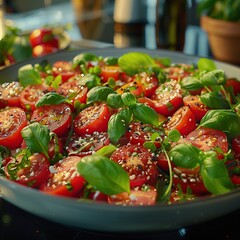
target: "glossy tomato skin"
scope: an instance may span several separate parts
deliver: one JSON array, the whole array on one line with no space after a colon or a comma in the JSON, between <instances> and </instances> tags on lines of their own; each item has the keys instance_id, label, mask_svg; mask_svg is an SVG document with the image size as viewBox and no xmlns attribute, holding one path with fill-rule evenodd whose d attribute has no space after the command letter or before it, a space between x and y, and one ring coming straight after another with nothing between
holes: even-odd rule
<instances>
[{"instance_id":1,"label":"glossy tomato skin","mask_svg":"<svg viewBox=\"0 0 240 240\"><path fill-rule=\"evenodd\" d=\"M142 83L137 79L136 79L134 80L133 80L125 84L118 89L117 90L116 92L119 94L123 94L125 92L129 92L136 96L137 97L141 97L145 95L145 89Z\"/></svg>"},{"instance_id":2,"label":"glossy tomato skin","mask_svg":"<svg viewBox=\"0 0 240 240\"><path fill-rule=\"evenodd\" d=\"M62 79L62 83L66 82L67 81L71 78L80 73L79 69L73 69L72 63L68 61L57 61L53 64L52 73L54 77L56 77L60 75Z\"/></svg>"},{"instance_id":3,"label":"glossy tomato skin","mask_svg":"<svg viewBox=\"0 0 240 240\"><path fill-rule=\"evenodd\" d=\"M48 127L52 132L56 133L59 137L62 136L67 133L70 127L72 119L71 113L72 115L72 113L71 109L68 104L62 103L63 104L53 105L47 105L37 108L32 114L31 119L31 123L33 122L37 122Z\"/></svg>"},{"instance_id":4,"label":"glossy tomato skin","mask_svg":"<svg viewBox=\"0 0 240 240\"><path fill-rule=\"evenodd\" d=\"M52 167L51 175L47 182L45 184L41 185L40 190L41 190L49 194L71 197L76 197L79 193L84 187L86 182L85 181L83 177L78 174L77 167L76 167L78 162L81 161L81 157L77 156L68 156L60 161Z\"/></svg>"},{"instance_id":5,"label":"glossy tomato skin","mask_svg":"<svg viewBox=\"0 0 240 240\"><path fill-rule=\"evenodd\" d=\"M158 128L148 124L144 124L136 122L131 124L130 124L126 133L126 136L128 140L131 144L138 144L142 145L146 142L151 141L151 137L154 132L158 132L160 137L155 140L154 143L157 148L159 148L163 139L163 132Z\"/></svg>"},{"instance_id":6,"label":"glossy tomato skin","mask_svg":"<svg viewBox=\"0 0 240 240\"><path fill-rule=\"evenodd\" d=\"M92 134L95 132L103 132L107 131L108 126L108 122L110 118L111 114L109 109L107 105L103 103L98 103L100 104L95 104L84 109L75 117L74 122L74 131L77 135L81 136L87 134Z\"/></svg>"},{"instance_id":7,"label":"glossy tomato skin","mask_svg":"<svg viewBox=\"0 0 240 240\"><path fill-rule=\"evenodd\" d=\"M13 180L20 184L35 188L37 188L42 184L46 182L50 175L50 173L49 168L50 164L48 160L43 154L39 153L35 153L28 158L29 160L29 166L23 167L20 168L16 173L15 179L12 179L12 176L10 172L10 169L16 169L19 164L22 161L23 155L19 155L16 159L14 157L10 160L5 168L5 173L7 177L8 178Z\"/></svg>"},{"instance_id":8,"label":"glossy tomato skin","mask_svg":"<svg viewBox=\"0 0 240 240\"><path fill-rule=\"evenodd\" d=\"M227 137L225 133L221 131L205 127L202 127L198 128L189 134L188 134L186 138L190 143L204 151L213 150L218 147L222 149L223 153L227 153L228 149L228 146Z\"/></svg>"},{"instance_id":9,"label":"glossy tomato skin","mask_svg":"<svg viewBox=\"0 0 240 240\"><path fill-rule=\"evenodd\" d=\"M240 154L240 136L237 137L232 140L232 148L235 154Z\"/></svg>"},{"instance_id":10,"label":"glossy tomato skin","mask_svg":"<svg viewBox=\"0 0 240 240\"><path fill-rule=\"evenodd\" d=\"M48 90L46 86L42 84L37 84L39 85L29 85L22 90L20 94L20 99L21 107L27 111L34 111L36 108L36 104L39 99L45 94L49 91Z\"/></svg>"},{"instance_id":11,"label":"glossy tomato skin","mask_svg":"<svg viewBox=\"0 0 240 240\"><path fill-rule=\"evenodd\" d=\"M53 29L45 28L38 28L40 29L36 29L31 32L29 38L30 43L33 48L37 46L38 45L42 44L49 45L57 49L59 48L59 42L58 38L54 34L52 30Z\"/></svg>"},{"instance_id":12,"label":"glossy tomato skin","mask_svg":"<svg viewBox=\"0 0 240 240\"><path fill-rule=\"evenodd\" d=\"M116 82L118 80L121 73L121 70L119 66L117 65L112 66L104 65L101 68L101 70L100 77L103 82L108 82L109 78L113 78Z\"/></svg>"},{"instance_id":13,"label":"glossy tomato skin","mask_svg":"<svg viewBox=\"0 0 240 240\"><path fill-rule=\"evenodd\" d=\"M196 95L194 96L188 95L183 98L183 101L184 105L189 107L191 111L195 116L196 121L198 122L202 119L209 109L208 107L201 102L200 97Z\"/></svg>"},{"instance_id":14,"label":"glossy tomato skin","mask_svg":"<svg viewBox=\"0 0 240 240\"><path fill-rule=\"evenodd\" d=\"M177 110L166 124L164 128L168 131L174 129L178 130L179 131L181 135L185 136L192 132L195 128L196 130L196 122L194 114L193 114L188 106L183 106Z\"/></svg>"},{"instance_id":15,"label":"glossy tomato skin","mask_svg":"<svg viewBox=\"0 0 240 240\"><path fill-rule=\"evenodd\" d=\"M143 190L141 189L137 190L132 188L130 194L124 193L113 195L108 197L108 203L111 204L117 205L132 206L147 206L154 205L156 204L157 192L156 188L152 187L146 187L148 188Z\"/></svg>"},{"instance_id":16,"label":"glossy tomato skin","mask_svg":"<svg viewBox=\"0 0 240 240\"><path fill-rule=\"evenodd\" d=\"M20 98L19 95L23 88L20 86L19 82L12 82L10 83L4 83L0 85L0 108L3 108L7 106L14 107L19 107L21 106L20 102Z\"/></svg>"},{"instance_id":17,"label":"glossy tomato skin","mask_svg":"<svg viewBox=\"0 0 240 240\"><path fill-rule=\"evenodd\" d=\"M83 157L83 156L90 155L94 154L97 150L101 149L101 148L110 144L110 140L108 137L108 136L107 132L95 132L90 135L87 134L82 136L78 136L77 134L74 134L70 139L68 144L66 148L68 155L75 155Z\"/></svg>"},{"instance_id":18,"label":"glossy tomato skin","mask_svg":"<svg viewBox=\"0 0 240 240\"><path fill-rule=\"evenodd\" d=\"M15 149L19 147L20 147L21 144L23 139L21 135L21 130L28 124L25 112L20 108L14 107L10 108L8 108L0 112L0 145L2 145L11 149Z\"/></svg>"},{"instance_id":19,"label":"glossy tomato skin","mask_svg":"<svg viewBox=\"0 0 240 240\"><path fill-rule=\"evenodd\" d=\"M226 86L228 87L232 87L233 89L234 95L236 95L240 93L240 81L235 78L230 78L226 80Z\"/></svg>"},{"instance_id":20,"label":"glossy tomato skin","mask_svg":"<svg viewBox=\"0 0 240 240\"><path fill-rule=\"evenodd\" d=\"M42 44L38 44L40 45L35 46L32 51L32 52L33 57L39 57L47 55L58 51L58 48L54 47L50 45Z\"/></svg>"},{"instance_id":21,"label":"glossy tomato skin","mask_svg":"<svg viewBox=\"0 0 240 240\"><path fill-rule=\"evenodd\" d=\"M77 81L67 81L60 85L58 89L57 90L58 93L71 100L71 104L72 102L73 106L75 102L78 101L81 103L86 103L88 88L77 83Z\"/></svg>"},{"instance_id":22,"label":"glossy tomato skin","mask_svg":"<svg viewBox=\"0 0 240 240\"><path fill-rule=\"evenodd\" d=\"M154 104L154 109L159 113L167 117L172 115L179 108L183 105L183 99L181 93L181 88L179 84L175 81L170 81L164 83L157 88L155 92L151 98L153 100Z\"/></svg>"},{"instance_id":23,"label":"glossy tomato skin","mask_svg":"<svg viewBox=\"0 0 240 240\"><path fill-rule=\"evenodd\" d=\"M142 146L137 144L128 144L118 148L111 156L111 159L119 164L128 172L130 179L130 187L134 188L132 187L140 186L146 183L152 185L156 184L158 177L157 163L149 150Z\"/></svg>"}]
</instances>

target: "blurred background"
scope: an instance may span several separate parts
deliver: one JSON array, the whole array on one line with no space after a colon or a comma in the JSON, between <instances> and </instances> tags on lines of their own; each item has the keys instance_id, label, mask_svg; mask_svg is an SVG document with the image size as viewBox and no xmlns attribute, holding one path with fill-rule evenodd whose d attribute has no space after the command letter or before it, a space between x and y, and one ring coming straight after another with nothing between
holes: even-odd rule
<instances>
[{"instance_id":1,"label":"blurred background","mask_svg":"<svg viewBox=\"0 0 240 240\"><path fill-rule=\"evenodd\" d=\"M198 0L97 0L4 0L0 0L0 2L4 7L4 13L0 15L7 22L23 30L31 30L46 25L58 25L67 26L66 29L72 41L71 44L75 47L87 46L88 42L93 47L109 46L113 45L118 48L127 47L145 47L151 49L167 49L177 51L181 51L187 54L205 57L211 56L211 52L209 48L207 37L204 31L199 27L199 16L197 12L197 8ZM1 31L4 32L4 26L1 26ZM85 42L86 39L91 41Z\"/></svg>"}]
</instances>

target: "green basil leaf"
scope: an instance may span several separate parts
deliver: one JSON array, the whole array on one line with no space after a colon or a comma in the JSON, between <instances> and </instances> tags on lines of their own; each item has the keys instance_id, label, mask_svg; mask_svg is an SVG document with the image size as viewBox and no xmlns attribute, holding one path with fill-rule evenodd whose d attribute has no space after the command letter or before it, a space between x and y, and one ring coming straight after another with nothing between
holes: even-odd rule
<instances>
[{"instance_id":1,"label":"green basil leaf","mask_svg":"<svg viewBox=\"0 0 240 240\"><path fill-rule=\"evenodd\" d=\"M153 59L152 57L147 54L139 52L130 52L121 56L118 60L118 64L122 70L122 71L127 73L128 75L132 75L145 71L149 71L147 70L151 69L157 65Z\"/></svg>"},{"instance_id":2,"label":"green basil leaf","mask_svg":"<svg viewBox=\"0 0 240 240\"><path fill-rule=\"evenodd\" d=\"M19 67L18 73L18 77L20 84L24 87L28 86L29 85L42 84L42 81L39 72L35 70L31 64L27 64L29 65L25 65L20 68Z\"/></svg>"},{"instance_id":3,"label":"green basil leaf","mask_svg":"<svg viewBox=\"0 0 240 240\"><path fill-rule=\"evenodd\" d=\"M37 101L36 106L37 108L45 105L55 105L67 102L67 99L61 95L57 94L59 93L53 92L49 92L44 95Z\"/></svg>"},{"instance_id":4,"label":"green basil leaf","mask_svg":"<svg viewBox=\"0 0 240 240\"><path fill-rule=\"evenodd\" d=\"M224 71L220 69L216 69L216 70L211 71L207 73L200 77L202 78L200 79L203 85L206 86L218 85L222 85L226 84L226 78L225 73Z\"/></svg>"},{"instance_id":5,"label":"green basil leaf","mask_svg":"<svg viewBox=\"0 0 240 240\"><path fill-rule=\"evenodd\" d=\"M105 57L103 60L105 64L111 66L119 64L118 63L118 58L114 57L113 57L107 56L109 57Z\"/></svg>"},{"instance_id":6,"label":"green basil leaf","mask_svg":"<svg viewBox=\"0 0 240 240\"><path fill-rule=\"evenodd\" d=\"M205 71L208 72L214 70L218 69L217 68L215 62L213 60L205 58L200 58L197 64L198 65L198 69L201 71Z\"/></svg>"},{"instance_id":7,"label":"green basil leaf","mask_svg":"<svg viewBox=\"0 0 240 240\"><path fill-rule=\"evenodd\" d=\"M26 144L31 151L35 153L40 153L44 154L49 160L48 149L49 149L50 135L50 130L45 126L38 123L33 123L29 125L22 129L21 134L23 138L26 142Z\"/></svg>"},{"instance_id":8,"label":"green basil leaf","mask_svg":"<svg viewBox=\"0 0 240 240\"><path fill-rule=\"evenodd\" d=\"M201 120L200 125L201 126L207 127L219 130L225 132L230 140L238 136L240 136L240 117L235 111L229 110L209 110Z\"/></svg>"},{"instance_id":9,"label":"green basil leaf","mask_svg":"<svg viewBox=\"0 0 240 240\"><path fill-rule=\"evenodd\" d=\"M234 189L234 186L229 176L229 174L226 166L225 163L217 158L215 153L210 152L210 153L205 154L205 156L203 157L200 171L204 184L208 191L214 194L221 194L229 192Z\"/></svg>"},{"instance_id":10,"label":"green basil leaf","mask_svg":"<svg viewBox=\"0 0 240 240\"><path fill-rule=\"evenodd\" d=\"M92 74L84 74L86 75L82 76L78 79L77 80L79 84L83 86L87 86L88 89L92 89L92 88L97 86L99 84L99 80L97 76Z\"/></svg>"},{"instance_id":11,"label":"green basil leaf","mask_svg":"<svg viewBox=\"0 0 240 240\"><path fill-rule=\"evenodd\" d=\"M169 155L174 164L177 166L185 168L194 168L198 166L199 164L199 157L200 149L193 146L194 145L188 144L179 144L170 150Z\"/></svg>"},{"instance_id":12,"label":"green basil leaf","mask_svg":"<svg viewBox=\"0 0 240 240\"><path fill-rule=\"evenodd\" d=\"M89 184L98 190L105 194L110 195L118 194L124 192L130 192L129 176L125 170L118 164L110 159L103 156L91 155L93 156L86 156L81 159L77 165L77 169L81 176L83 176Z\"/></svg>"},{"instance_id":13,"label":"green basil leaf","mask_svg":"<svg viewBox=\"0 0 240 240\"><path fill-rule=\"evenodd\" d=\"M133 106L137 103L137 99L136 99L135 95L134 95L129 92L126 92L122 94L121 97L122 100L125 106Z\"/></svg>"},{"instance_id":14,"label":"green basil leaf","mask_svg":"<svg viewBox=\"0 0 240 240\"><path fill-rule=\"evenodd\" d=\"M107 100L108 95L111 93L115 93L115 92L112 88L101 86L97 86L95 87L94 87L90 90L89 91L87 94L87 102L88 104L90 103L97 102L101 101L99 102L106 102Z\"/></svg>"},{"instance_id":15,"label":"green basil leaf","mask_svg":"<svg viewBox=\"0 0 240 240\"><path fill-rule=\"evenodd\" d=\"M173 130L169 130L171 131L169 132L167 138L168 136L168 140L169 138L172 142L176 142L180 140L179 139L181 138L181 135L179 131L175 129L171 129Z\"/></svg>"},{"instance_id":16,"label":"green basil leaf","mask_svg":"<svg viewBox=\"0 0 240 240\"><path fill-rule=\"evenodd\" d=\"M106 102L108 106L110 106L112 108L117 109L123 107L124 104L122 100L121 95L114 93L110 93L107 97L107 102Z\"/></svg>"},{"instance_id":17,"label":"green basil leaf","mask_svg":"<svg viewBox=\"0 0 240 240\"><path fill-rule=\"evenodd\" d=\"M202 88L203 86L203 85L200 80L196 77L186 76L188 77L184 77L180 82L181 87L189 91L193 90L197 90Z\"/></svg>"},{"instance_id":18,"label":"green basil leaf","mask_svg":"<svg viewBox=\"0 0 240 240\"><path fill-rule=\"evenodd\" d=\"M112 154L116 149L116 147L114 145L110 144L108 145L103 147L97 151L96 151L94 155L102 155L100 156L110 157Z\"/></svg>"},{"instance_id":19,"label":"green basil leaf","mask_svg":"<svg viewBox=\"0 0 240 240\"><path fill-rule=\"evenodd\" d=\"M119 140L125 133L127 129L128 125L128 122L124 116L118 113L111 115L109 122L108 123L108 134L109 138L113 144L116 144Z\"/></svg>"},{"instance_id":20,"label":"green basil leaf","mask_svg":"<svg viewBox=\"0 0 240 240\"><path fill-rule=\"evenodd\" d=\"M147 105L140 103L138 103L132 107L133 114L135 118L143 123L150 124L155 125L153 126L158 126L160 122L159 123L159 118L157 112L153 109L152 108L147 106Z\"/></svg>"},{"instance_id":21,"label":"green basil leaf","mask_svg":"<svg viewBox=\"0 0 240 240\"><path fill-rule=\"evenodd\" d=\"M98 57L94 54L90 53L83 53L76 55L73 59L73 66L75 67L81 64L84 64L85 62L92 61L98 61Z\"/></svg>"},{"instance_id":22,"label":"green basil leaf","mask_svg":"<svg viewBox=\"0 0 240 240\"><path fill-rule=\"evenodd\" d=\"M215 92L209 92L204 94L200 96L200 101L201 99L202 103L209 107L213 109L230 109L230 105L229 103L224 97L221 93L217 92L213 91Z\"/></svg>"}]
</instances>

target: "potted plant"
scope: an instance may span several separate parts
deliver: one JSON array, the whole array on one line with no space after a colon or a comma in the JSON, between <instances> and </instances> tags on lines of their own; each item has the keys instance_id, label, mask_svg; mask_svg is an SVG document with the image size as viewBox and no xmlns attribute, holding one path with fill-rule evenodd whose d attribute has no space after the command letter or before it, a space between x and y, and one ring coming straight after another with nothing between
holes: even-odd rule
<instances>
[{"instance_id":1,"label":"potted plant","mask_svg":"<svg viewBox=\"0 0 240 240\"><path fill-rule=\"evenodd\" d=\"M218 60L230 63L240 65L240 0L200 0L198 6L198 10L201 15L200 20L200 24L203 30L207 33L211 50L214 58Z\"/></svg>"}]
</instances>

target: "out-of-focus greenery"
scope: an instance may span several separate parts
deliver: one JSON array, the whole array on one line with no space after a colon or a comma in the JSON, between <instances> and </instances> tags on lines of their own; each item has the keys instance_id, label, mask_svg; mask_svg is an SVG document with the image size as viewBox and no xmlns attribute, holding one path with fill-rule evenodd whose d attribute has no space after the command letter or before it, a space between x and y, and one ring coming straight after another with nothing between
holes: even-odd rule
<instances>
[{"instance_id":1,"label":"out-of-focus greenery","mask_svg":"<svg viewBox=\"0 0 240 240\"><path fill-rule=\"evenodd\" d=\"M222 20L235 22L240 21L240 0L200 0L198 4L198 10L199 14L204 14L208 16L216 19L220 19Z\"/></svg>"}]
</instances>

